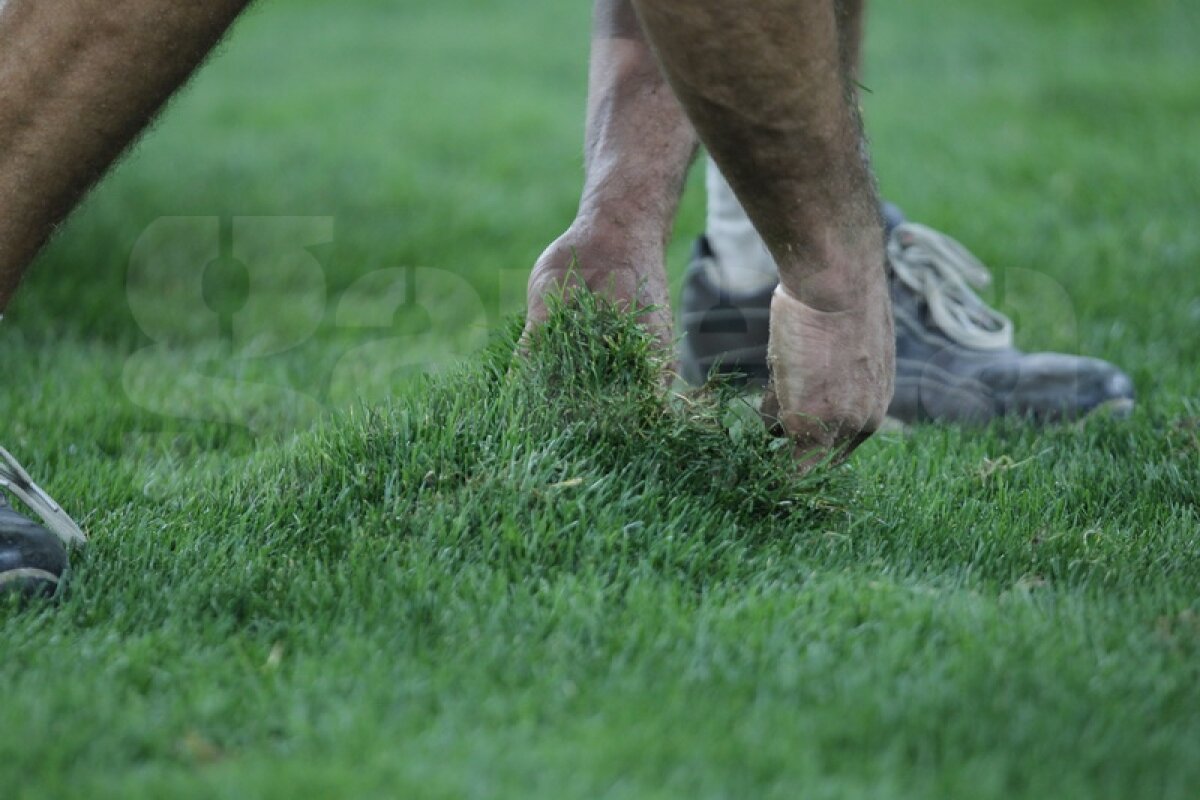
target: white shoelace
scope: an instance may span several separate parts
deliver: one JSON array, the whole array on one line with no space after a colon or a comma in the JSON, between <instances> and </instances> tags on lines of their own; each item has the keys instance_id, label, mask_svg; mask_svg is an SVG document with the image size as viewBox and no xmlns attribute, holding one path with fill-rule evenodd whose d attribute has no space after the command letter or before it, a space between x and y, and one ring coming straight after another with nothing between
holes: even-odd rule
<instances>
[{"instance_id":1,"label":"white shoelace","mask_svg":"<svg viewBox=\"0 0 1200 800\"><path fill-rule=\"evenodd\" d=\"M45 491L35 484L28 474L8 451L0 446L0 488L7 490L20 499L40 517L48 529L56 535L67 545L78 545L86 542L86 536L80 528Z\"/></svg>"},{"instance_id":2,"label":"white shoelace","mask_svg":"<svg viewBox=\"0 0 1200 800\"><path fill-rule=\"evenodd\" d=\"M953 341L973 349L996 350L1013 346L1013 324L1007 317L987 305L971 288L986 288L992 282L989 270L962 245L954 239L927 226L906 222L897 226L890 236L887 247L888 257L896 277L909 288L923 297L928 305L934 323Z\"/></svg>"}]
</instances>

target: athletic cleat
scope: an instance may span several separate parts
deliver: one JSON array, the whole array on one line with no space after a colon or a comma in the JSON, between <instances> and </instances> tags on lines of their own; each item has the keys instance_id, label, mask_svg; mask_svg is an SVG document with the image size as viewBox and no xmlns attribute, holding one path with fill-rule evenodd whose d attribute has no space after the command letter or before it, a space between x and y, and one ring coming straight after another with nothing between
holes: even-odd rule
<instances>
[{"instance_id":1,"label":"athletic cleat","mask_svg":"<svg viewBox=\"0 0 1200 800\"><path fill-rule=\"evenodd\" d=\"M1116 367L1098 359L1054 353L1024 353L1013 346L1013 323L981 300L973 289L987 286L991 278L988 269L955 240L928 227L906 221L894 206L885 205L887 248L896 332L896 387L888 417L906 424L923 421L981 423L1003 416L1025 417L1040 422L1077 419L1101 408L1123 416L1132 412L1136 395L1131 379ZM712 249L703 235L696 245L683 288L681 368L685 381L700 386L712 374L733 375L753 387L764 387L769 377L766 360L769 311L773 287L735 297L721 288L721 272Z\"/></svg>"},{"instance_id":2,"label":"athletic cleat","mask_svg":"<svg viewBox=\"0 0 1200 800\"><path fill-rule=\"evenodd\" d=\"M20 499L44 521L44 526L30 520L13 509L0 492L0 596L15 593L28 597L53 595L57 589L68 564L67 546L85 543L85 535L75 522L34 482L9 452L0 447L0 488L7 490Z\"/></svg>"}]
</instances>

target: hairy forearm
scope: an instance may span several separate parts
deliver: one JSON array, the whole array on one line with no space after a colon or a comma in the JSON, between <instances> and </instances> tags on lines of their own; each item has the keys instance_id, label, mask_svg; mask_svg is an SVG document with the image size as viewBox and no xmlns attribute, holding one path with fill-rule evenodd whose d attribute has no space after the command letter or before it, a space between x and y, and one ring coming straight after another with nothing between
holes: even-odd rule
<instances>
[{"instance_id":1,"label":"hairy forearm","mask_svg":"<svg viewBox=\"0 0 1200 800\"><path fill-rule=\"evenodd\" d=\"M664 353L672 352L673 340L668 284L665 267L665 249L674 221L687 170L695 153L698 140L682 108L666 83L629 0L596 0L590 61L584 186L578 212L570 227L545 250L531 273L528 292L527 330L532 330L549 317L547 298L580 283L622 307L648 309L640 318L651 329Z\"/></svg>"},{"instance_id":2,"label":"hairy forearm","mask_svg":"<svg viewBox=\"0 0 1200 800\"><path fill-rule=\"evenodd\" d=\"M147 125L171 94L184 82L250 0L207 0L201 4L164 0L9 0L0 10L0 310L8 302L24 270L59 222Z\"/></svg>"},{"instance_id":3,"label":"hairy forearm","mask_svg":"<svg viewBox=\"0 0 1200 800\"><path fill-rule=\"evenodd\" d=\"M832 307L849 294L843 286L823 287L829 281L843 282L868 270L872 282L880 265L875 262L882 235L872 180L855 108L848 98L840 22L831 0L769 0L744 6L716 0L636 0L641 19L651 34L665 71L714 157L779 265L781 282L817 307Z\"/></svg>"},{"instance_id":4,"label":"hairy forearm","mask_svg":"<svg viewBox=\"0 0 1200 800\"><path fill-rule=\"evenodd\" d=\"M595 5L586 136L586 182L582 200L583 212L599 207L628 217L630 225L649 221L668 229L673 221L684 178L699 143L683 109L669 87L645 38L629 0L597 0Z\"/></svg>"}]
</instances>

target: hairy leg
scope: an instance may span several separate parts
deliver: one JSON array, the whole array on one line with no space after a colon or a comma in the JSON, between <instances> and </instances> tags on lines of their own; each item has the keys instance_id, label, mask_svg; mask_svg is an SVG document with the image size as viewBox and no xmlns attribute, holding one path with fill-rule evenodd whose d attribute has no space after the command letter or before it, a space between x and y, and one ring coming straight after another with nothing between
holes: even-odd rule
<instances>
[{"instance_id":1,"label":"hairy leg","mask_svg":"<svg viewBox=\"0 0 1200 800\"><path fill-rule=\"evenodd\" d=\"M645 320L667 351L672 345L672 326L665 266L665 251L687 171L697 147L696 137L681 106L663 77L629 0L597 0L595 5L586 132L585 182L579 209L571 227L540 256L529 281L527 330L546 318L545 295L560 291L569 283L581 283L601 295L626 306L656 308Z\"/></svg>"},{"instance_id":2,"label":"hairy leg","mask_svg":"<svg viewBox=\"0 0 1200 800\"><path fill-rule=\"evenodd\" d=\"M211 50L249 0L208 0L202 3L181 3L165 0L10 0L0 6L0 313L7 306L27 266L57 226L152 119L165 102Z\"/></svg>"},{"instance_id":3,"label":"hairy leg","mask_svg":"<svg viewBox=\"0 0 1200 800\"><path fill-rule=\"evenodd\" d=\"M634 0L665 71L705 144L736 192L779 265L781 282L772 304L770 361L778 404L777 421L797 442L797 454L807 462L826 452L845 453L881 424L892 391L894 346L878 200L867 158L834 0L761 0L736 4L718 0Z\"/></svg>"}]
</instances>

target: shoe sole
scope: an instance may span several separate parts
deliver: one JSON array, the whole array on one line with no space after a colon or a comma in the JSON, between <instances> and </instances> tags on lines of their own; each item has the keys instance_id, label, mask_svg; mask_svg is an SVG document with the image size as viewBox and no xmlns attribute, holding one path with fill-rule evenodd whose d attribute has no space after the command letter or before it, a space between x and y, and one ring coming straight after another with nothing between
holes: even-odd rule
<instances>
[{"instance_id":1,"label":"shoe sole","mask_svg":"<svg viewBox=\"0 0 1200 800\"><path fill-rule=\"evenodd\" d=\"M50 572L35 568L16 568L0 574L0 596L12 593L22 595L28 598L39 597L50 597L56 592L60 582L59 577Z\"/></svg>"}]
</instances>

